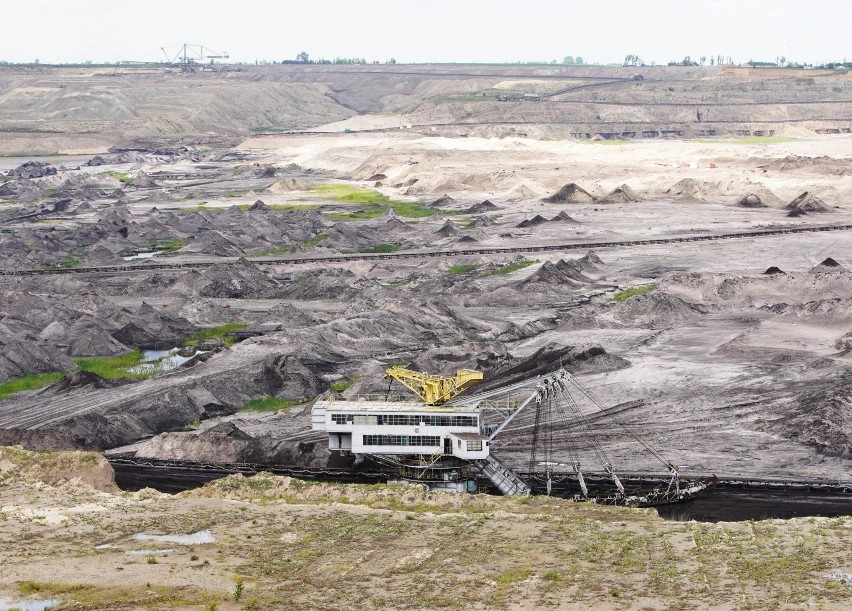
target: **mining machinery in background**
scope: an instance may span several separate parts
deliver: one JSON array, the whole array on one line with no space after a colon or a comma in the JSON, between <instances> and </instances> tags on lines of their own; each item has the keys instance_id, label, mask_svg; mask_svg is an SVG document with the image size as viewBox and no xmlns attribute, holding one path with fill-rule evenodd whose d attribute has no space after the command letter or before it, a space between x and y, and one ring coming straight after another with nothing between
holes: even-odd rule
<instances>
[{"instance_id":1,"label":"mining machinery in background","mask_svg":"<svg viewBox=\"0 0 852 611\"><path fill-rule=\"evenodd\" d=\"M219 59L228 59L230 55L226 52L216 52L202 45L197 44L183 43L180 47L178 51L174 56L170 56L165 47L161 47L167 63L172 66L178 67L181 72L186 73L192 73L198 71L209 70L214 64L214 60ZM206 60L209 60L208 64L202 63Z\"/></svg>"},{"instance_id":2,"label":"mining machinery in background","mask_svg":"<svg viewBox=\"0 0 852 611\"><path fill-rule=\"evenodd\" d=\"M313 429L327 432L330 451L356 456L356 465L366 460L398 470L398 481L415 481L436 490L474 491L478 477L485 477L505 496L573 490L573 500L612 504L646 506L680 502L692 498L712 485L711 481L682 481L678 468L616 417L611 415L588 388L564 369L470 396L461 394L483 378L481 371L461 370L454 376L435 376L394 366L386 371L386 379L398 382L419 397L419 401L390 399L390 393L382 397L360 396L348 401L332 397L317 401L312 408ZM627 488L589 421L590 413L584 413L581 404L592 407L595 418L606 419L608 434L616 427L638 444L642 452L658 460L668 476L667 484L650 490ZM492 454L494 443L511 438L512 433L532 438L526 473L519 473ZM583 450L572 445L581 438ZM587 483L590 478L596 482L592 488Z\"/></svg>"}]
</instances>

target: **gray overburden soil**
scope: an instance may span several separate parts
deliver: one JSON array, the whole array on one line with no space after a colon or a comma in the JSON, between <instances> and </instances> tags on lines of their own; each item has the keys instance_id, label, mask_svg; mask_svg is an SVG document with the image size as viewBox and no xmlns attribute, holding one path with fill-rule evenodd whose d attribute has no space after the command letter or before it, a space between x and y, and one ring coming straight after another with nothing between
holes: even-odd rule
<instances>
[{"instance_id":1,"label":"gray overburden soil","mask_svg":"<svg viewBox=\"0 0 852 611\"><path fill-rule=\"evenodd\" d=\"M713 140L616 140L601 146L578 133L580 118L560 120L561 137L538 115L545 106L580 108L590 89L550 97L540 105L486 98L475 110L497 107L509 123L516 114L535 124L526 133L496 131L486 119L460 134L455 90L531 87L541 75L529 70L517 83L494 71L479 80L423 74L408 76L422 87L392 100L377 95L376 75L363 75L360 98L345 101L326 87L341 74L294 70L264 73L249 86L239 73L220 83L198 76L199 87L239 96L244 85L312 99L298 114L278 104L283 126L311 131L251 136L246 116L221 127L218 142L200 137L194 123L176 140L153 142L152 125L99 111L78 120L112 122L116 138L76 157L4 158L0 185L0 345L0 384L64 373L0 400L0 442L38 449L95 449L146 457L323 465L329 460L320 435L309 432L310 402L331 392L350 398L385 391L384 369L393 362L443 374L465 366L484 370L487 384L499 384L509 370L527 371L561 359L623 420L690 474L850 479L850 442L852 242L843 226L852 223L849 135L827 133L825 125L786 121L772 138L729 129ZM718 91L732 91L743 71L694 69L608 87L611 96L650 101L664 82L677 89L677 103L690 104L692 93L677 76ZM169 350L187 343L201 352L177 369L150 376L102 375L79 359L114 359L141 350ZM622 471L638 471L654 467L594 409L591 422ZM494 448L513 465L525 464L531 428L521 420L516 432ZM22 137L38 110L17 96L1 117ZM842 75L814 73L834 108L850 103ZM133 93L146 84L165 99L172 87L151 74L133 82L115 81ZM241 412L250 401L272 396L287 402L277 414ZM835 230L711 239L715 236L829 226ZM566 444L590 452L592 438L579 429L566 431ZM79 137L67 124L56 119L58 139ZM3 73L7 88L23 87L27 77ZM760 94L769 116L777 82ZM65 94L42 91L48 106ZM824 121L809 101L808 121ZM815 93L792 86L801 102ZM391 125L403 113L413 127ZM594 78L625 78L617 70ZM623 244L638 240L669 240L665 243ZM659 114L662 129L673 117Z\"/></svg>"}]
</instances>

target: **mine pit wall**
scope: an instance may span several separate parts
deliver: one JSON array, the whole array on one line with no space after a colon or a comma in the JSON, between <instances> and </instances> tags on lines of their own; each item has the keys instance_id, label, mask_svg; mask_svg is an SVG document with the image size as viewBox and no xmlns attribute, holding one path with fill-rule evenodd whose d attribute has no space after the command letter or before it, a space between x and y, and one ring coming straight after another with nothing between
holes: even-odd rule
<instances>
[{"instance_id":1,"label":"mine pit wall","mask_svg":"<svg viewBox=\"0 0 852 611\"><path fill-rule=\"evenodd\" d=\"M639 125L600 125L572 126L571 137L580 140L599 138L607 140L707 138L720 137L771 137L784 134L786 126L781 123L768 125L752 126L745 124L716 124L711 123L692 126L664 127L645 124ZM831 123L824 121L802 123L801 127L823 135L852 134L852 127L847 120L839 120Z\"/></svg>"},{"instance_id":2,"label":"mine pit wall","mask_svg":"<svg viewBox=\"0 0 852 611\"><path fill-rule=\"evenodd\" d=\"M122 387L107 391L117 394L116 399L108 402L104 406L86 411L87 393L92 401L101 400L102 395L83 389L59 397L47 396L40 400L44 403L71 399L81 405L81 412L55 423L29 425L36 428L0 428L0 445L20 445L29 450L61 450L76 449L101 451L133 443L144 438L185 427L189 422L234 414L253 398L275 395L293 399L314 396L320 392L320 381L295 358L283 355L269 355L264 359L245 364L240 368L227 370L158 390L154 386L149 394L121 401Z\"/></svg>"},{"instance_id":3,"label":"mine pit wall","mask_svg":"<svg viewBox=\"0 0 852 611\"><path fill-rule=\"evenodd\" d=\"M56 431L51 431L20 429L0 429L0 446L20 446L27 450L36 451L62 451L80 449L68 440L64 438Z\"/></svg>"}]
</instances>

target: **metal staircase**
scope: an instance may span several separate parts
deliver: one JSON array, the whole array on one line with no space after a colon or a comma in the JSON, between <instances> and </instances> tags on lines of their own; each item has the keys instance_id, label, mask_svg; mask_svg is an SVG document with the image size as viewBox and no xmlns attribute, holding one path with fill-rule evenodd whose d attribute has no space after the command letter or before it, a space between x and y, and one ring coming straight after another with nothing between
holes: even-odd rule
<instances>
[{"instance_id":1,"label":"metal staircase","mask_svg":"<svg viewBox=\"0 0 852 611\"><path fill-rule=\"evenodd\" d=\"M529 486L515 473L504 465L493 455L489 455L486 459L474 461L472 461L484 476L486 476L505 496L525 496L530 494L531 490Z\"/></svg>"}]
</instances>

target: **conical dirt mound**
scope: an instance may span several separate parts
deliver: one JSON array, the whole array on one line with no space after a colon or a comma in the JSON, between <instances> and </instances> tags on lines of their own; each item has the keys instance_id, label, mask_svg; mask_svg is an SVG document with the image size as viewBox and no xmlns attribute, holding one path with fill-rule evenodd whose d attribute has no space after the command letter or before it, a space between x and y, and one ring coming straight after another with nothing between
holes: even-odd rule
<instances>
[{"instance_id":1,"label":"conical dirt mound","mask_svg":"<svg viewBox=\"0 0 852 611\"><path fill-rule=\"evenodd\" d=\"M785 209L801 212L828 212L829 208L821 199L809 192L804 192L787 205Z\"/></svg>"},{"instance_id":2,"label":"conical dirt mound","mask_svg":"<svg viewBox=\"0 0 852 611\"><path fill-rule=\"evenodd\" d=\"M548 219L546 219L540 215L536 215L533 218L524 220L517 225L518 228L525 228L537 226L546 223Z\"/></svg>"},{"instance_id":3,"label":"conical dirt mound","mask_svg":"<svg viewBox=\"0 0 852 611\"><path fill-rule=\"evenodd\" d=\"M828 257L819 264L809 270L812 273L830 272L841 271L846 271L846 268L838 263L835 259Z\"/></svg>"},{"instance_id":4,"label":"conical dirt mound","mask_svg":"<svg viewBox=\"0 0 852 611\"><path fill-rule=\"evenodd\" d=\"M736 204L736 206L746 208L762 208L767 207L758 195L752 193L740 199Z\"/></svg>"},{"instance_id":5,"label":"conical dirt mound","mask_svg":"<svg viewBox=\"0 0 852 611\"><path fill-rule=\"evenodd\" d=\"M551 219L550 218L551 222L562 222L578 224L579 222L564 211L561 211L560 213Z\"/></svg>"},{"instance_id":6,"label":"conical dirt mound","mask_svg":"<svg viewBox=\"0 0 852 611\"><path fill-rule=\"evenodd\" d=\"M625 184L614 189L609 193L597 201L600 203L608 204L619 203L627 203L639 201L637 194L627 185Z\"/></svg>"},{"instance_id":7,"label":"conical dirt mound","mask_svg":"<svg viewBox=\"0 0 852 611\"><path fill-rule=\"evenodd\" d=\"M431 203L433 207L440 207L449 205L453 204L457 201L448 195L444 195Z\"/></svg>"},{"instance_id":8,"label":"conical dirt mound","mask_svg":"<svg viewBox=\"0 0 852 611\"><path fill-rule=\"evenodd\" d=\"M466 213L471 214L475 214L497 210L500 208L488 200L483 200L485 201L473 205L469 207L466 211Z\"/></svg>"},{"instance_id":9,"label":"conical dirt mound","mask_svg":"<svg viewBox=\"0 0 852 611\"><path fill-rule=\"evenodd\" d=\"M549 203L563 203L586 204L595 202L593 196L586 191L581 187L575 183L570 183L563 186L558 192L551 196L542 200Z\"/></svg>"}]
</instances>

